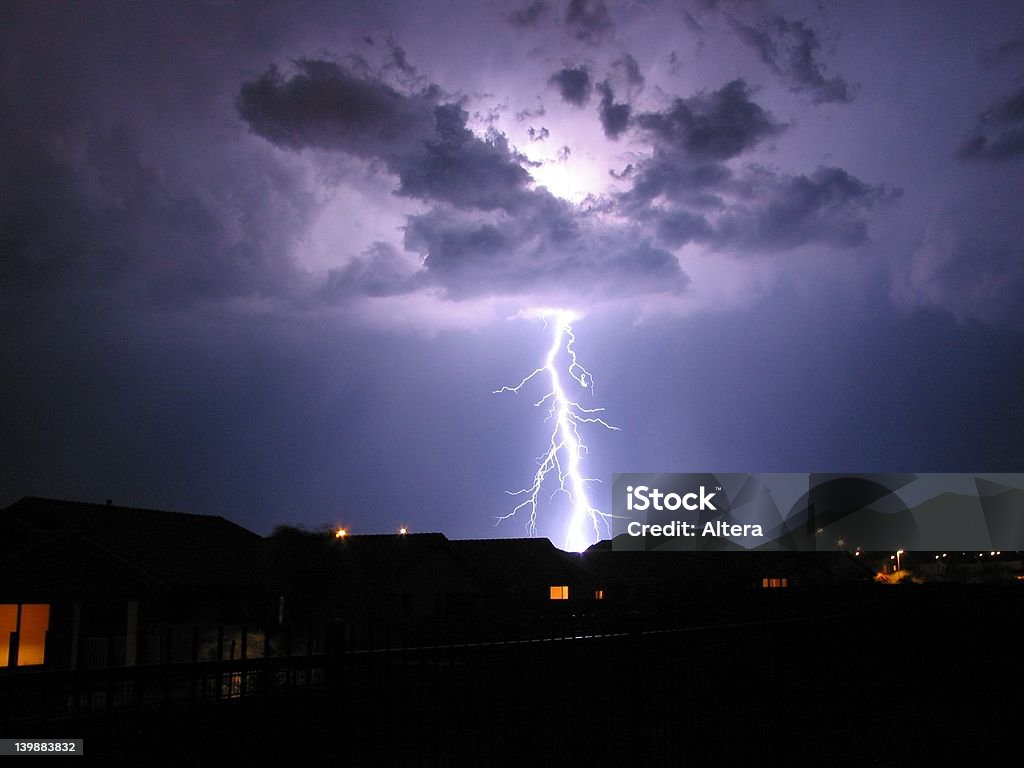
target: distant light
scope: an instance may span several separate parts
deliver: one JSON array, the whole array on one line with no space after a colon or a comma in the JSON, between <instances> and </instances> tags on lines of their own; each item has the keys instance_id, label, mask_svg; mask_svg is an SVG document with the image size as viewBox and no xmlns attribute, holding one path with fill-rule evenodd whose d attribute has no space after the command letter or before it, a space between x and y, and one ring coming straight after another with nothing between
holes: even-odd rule
<instances>
[{"instance_id":1,"label":"distant light","mask_svg":"<svg viewBox=\"0 0 1024 768\"><path fill-rule=\"evenodd\" d=\"M403 526L398 530L399 534L404 535L408 533L408 532L407 528Z\"/></svg>"},{"instance_id":2,"label":"distant light","mask_svg":"<svg viewBox=\"0 0 1024 768\"><path fill-rule=\"evenodd\" d=\"M893 556L890 556L890 560L895 560L896 556L895 555L891 555Z\"/></svg>"},{"instance_id":3,"label":"distant light","mask_svg":"<svg viewBox=\"0 0 1024 768\"><path fill-rule=\"evenodd\" d=\"M991 553L990 551L990 556L995 556L997 552L993 551Z\"/></svg>"},{"instance_id":4,"label":"distant light","mask_svg":"<svg viewBox=\"0 0 1024 768\"><path fill-rule=\"evenodd\" d=\"M335 533L335 537L341 539L339 538L344 538L348 534L347 530L343 528L339 528Z\"/></svg>"}]
</instances>

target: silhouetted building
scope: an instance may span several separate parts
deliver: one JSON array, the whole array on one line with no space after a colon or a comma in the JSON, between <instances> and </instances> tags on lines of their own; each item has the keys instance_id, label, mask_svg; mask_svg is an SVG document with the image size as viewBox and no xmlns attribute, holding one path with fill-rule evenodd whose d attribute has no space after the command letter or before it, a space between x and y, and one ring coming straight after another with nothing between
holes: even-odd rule
<instances>
[{"instance_id":1,"label":"silhouetted building","mask_svg":"<svg viewBox=\"0 0 1024 768\"><path fill-rule=\"evenodd\" d=\"M596 591L589 573L579 565L580 556L558 550L548 539L538 538L485 540L455 540L450 543L465 559L479 576L485 588L487 609L553 608L564 602L595 599Z\"/></svg>"},{"instance_id":2,"label":"silhouetted building","mask_svg":"<svg viewBox=\"0 0 1024 768\"><path fill-rule=\"evenodd\" d=\"M870 581L874 573L864 560L842 552L803 553L782 551L678 552L616 551L605 541L580 554L562 552L546 539L451 540L439 533L334 536L333 532L282 527L265 539L220 517L25 497L0 513L0 666L88 667L313 652L321 648L330 622L358 631L379 623L466 619L479 615L556 614L604 610L700 610L728 597L768 589L790 589Z\"/></svg>"},{"instance_id":3,"label":"silhouetted building","mask_svg":"<svg viewBox=\"0 0 1024 768\"><path fill-rule=\"evenodd\" d=\"M749 550L692 552L678 551L613 551L612 542L606 541L593 546L582 555L581 565L589 571L593 580L603 591L610 605L627 604L637 608L664 606L677 609L690 605L709 604L726 596L764 589L814 588L844 584L871 583L874 573L866 563L846 552L823 552L755 551Z\"/></svg>"},{"instance_id":4,"label":"silhouetted building","mask_svg":"<svg viewBox=\"0 0 1024 768\"><path fill-rule=\"evenodd\" d=\"M212 643L224 643L223 629L214 640L214 626L262 623L271 609L266 576L260 557L260 536L220 517L25 497L0 513L0 666L97 667L186 659L204 654Z\"/></svg>"},{"instance_id":5,"label":"silhouetted building","mask_svg":"<svg viewBox=\"0 0 1024 768\"><path fill-rule=\"evenodd\" d=\"M484 589L477 573L442 533L407 533L379 535L351 535L333 542L344 566L345 579L344 588L349 593L351 605L361 614L393 618L418 616L463 617L477 613Z\"/></svg>"}]
</instances>

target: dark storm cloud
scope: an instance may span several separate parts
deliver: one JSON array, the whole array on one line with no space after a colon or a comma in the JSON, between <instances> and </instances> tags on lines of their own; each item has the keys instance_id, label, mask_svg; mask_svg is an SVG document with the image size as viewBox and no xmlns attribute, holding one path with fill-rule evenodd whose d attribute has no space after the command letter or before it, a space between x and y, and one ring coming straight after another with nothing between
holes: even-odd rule
<instances>
[{"instance_id":1,"label":"dark storm cloud","mask_svg":"<svg viewBox=\"0 0 1024 768\"><path fill-rule=\"evenodd\" d=\"M522 166L524 158L512 152L504 136L492 129L484 140L477 137L467 127L468 113L456 103L436 104L440 92L435 87L418 94L403 94L377 79L356 77L335 62L302 60L295 63L299 72L287 80L275 68L242 86L238 98L238 112L255 133L286 149L299 150L306 148L338 150L357 157L382 159L399 179L398 194L426 200L443 201L459 207L489 210L497 208L512 209L523 203L530 175Z\"/></svg>"},{"instance_id":2,"label":"dark storm cloud","mask_svg":"<svg viewBox=\"0 0 1024 768\"><path fill-rule=\"evenodd\" d=\"M585 105L591 95L592 84L589 72L586 67L567 67L559 70L550 76L549 82L557 88L563 100L578 107Z\"/></svg>"},{"instance_id":3,"label":"dark storm cloud","mask_svg":"<svg viewBox=\"0 0 1024 768\"><path fill-rule=\"evenodd\" d=\"M721 163L693 163L683 154L658 150L650 159L631 164L621 173L614 174L617 178L630 180L632 184L630 190L622 195L621 200L627 209L636 209L650 203L660 196L676 202L703 207L720 206L722 202L716 191L735 175L729 167Z\"/></svg>"},{"instance_id":4,"label":"dark storm cloud","mask_svg":"<svg viewBox=\"0 0 1024 768\"><path fill-rule=\"evenodd\" d=\"M267 155L266 150L236 145L231 130L207 132L206 111L226 78L219 70L198 78L192 61L166 69L165 62L183 54L173 36L192 21L187 13L167 15L168 34L144 43L132 30L132 13L112 14L107 22L77 6L55 14L36 14L34 3L11 6L0 31L0 69L8 74L0 84L3 152L0 157L0 304L34 306L39 315L72 301L82 307L111 295L124 305L174 307L255 297L287 297L300 277L290 252L316 206L301 172ZM196 37L217 36L203 26ZM214 48L216 62L226 57L221 49ZM171 130L179 122L188 129Z\"/></svg>"},{"instance_id":5,"label":"dark storm cloud","mask_svg":"<svg viewBox=\"0 0 1024 768\"><path fill-rule=\"evenodd\" d=\"M674 247L690 242L701 242L713 248L748 254L770 254L816 242L838 248L856 247L868 241L866 214L873 208L899 197L899 191L868 185L840 168L824 167L808 175L790 175L749 164L735 170L729 164L786 129L751 98L751 92L742 81L734 81L715 91L677 99L664 111L637 114L632 121L639 137L648 139L654 149L652 156L632 164L614 178L629 182L630 187L615 199L624 214L653 225L660 241Z\"/></svg>"},{"instance_id":6,"label":"dark storm cloud","mask_svg":"<svg viewBox=\"0 0 1024 768\"><path fill-rule=\"evenodd\" d=\"M999 162L1012 160L1024 153L1024 87L993 105L979 116L973 136L967 139L957 150L957 156L963 159Z\"/></svg>"},{"instance_id":7,"label":"dark storm cloud","mask_svg":"<svg viewBox=\"0 0 1024 768\"><path fill-rule=\"evenodd\" d=\"M595 45L605 41L614 34L615 26L605 3L600 0L569 0L565 18L566 27L575 38L584 42Z\"/></svg>"},{"instance_id":8,"label":"dark storm cloud","mask_svg":"<svg viewBox=\"0 0 1024 768\"><path fill-rule=\"evenodd\" d=\"M634 218L652 223L660 241L673 248L691 242L702 243L716 250L740 254L761 255L783 252L811 243L823 244L836 248L850 248L862 245L868 240L866 215L873 209L899 197L900 192L883 186L869 186L840 168L824 167L808 175L784 175L753 166L740 174L727 173L722 166L706 166L696 169L688 176L662 166L653 166L631 171L636 176L635 197L625 196L620 200ZM649 205L642 204L656 190L660 192L661 202ZM642 190L643 186L654 184L659 171L665 176L655 188Z\"/></svg>"},{"instance_id":9,"label":"dark storm cloud","mask_svg":"<svg viewBox=\"0 0 1024 768\"><path fill-rule=\"evenodd\" d=\"M434 109L437 137L424 143L421 151L403 156L392 163L400 178L399 194L427 200L442 201L464 208L516 210L528 200L526 185L532 178L522 166L526 158L512 152L506 138L491 128L485 140L478 139L466 126L467 113L456 104L443 104Z\"/></svg>"},{"instance_id":10,"label":"dark storm cloud","mask_svg":"<svg viewBox=\"0 0 1024 768\"><path fill-rule=\"evenodd\" d=\"M631 114L631 106L627 103L615 103L614 98L614 93L609 81L603 81L597 85L597 89L601 96L601 101L599 107L599 119L605 135L612 140L617 140L628 127Z\"/></svg>"},{"instance_id":11,"label":"dark storm cloud","mask_svg":"<svg viewBox=\"0 0 1024 768\"><path fill-rule=\"evenodd\" d=\"M693 241L708 241L712 235L712 228L704 217L684 210L673 210L660 213L656 218L657 233L660 240L670 246L677 247Z\"/></svg>"},{"instance_id":12,"label":"dark storm cloud","mask_svg":"<svg viewBox=\"0 0 1024 768\"><path fill-rule=\"evenodd\" d=\"M717 247L738 247L751 252L768 252L786 250L815 242L841 248L857 247L867 241L866 213L875 207L899 197L901 191L866 184L839 167L823 167L808 175L779 175L763 169L754 169L739 183L744 192L737 202L717 223L713 240Z\"/></svg>"},{"instance_id":13,"label":"dark storm cloud","mask_svg":"<svg viewBox=\"0 0 1024 768\"><path fill-rule=\"evenodd\" d=\"M547 14L549 8L548 3L543 0L534 0L534 1L511 13L506 17L509 22L516 26L527 28L538 26L542 20Z\"/></svg>"},{"instance_id":14,"label":"dark storm cloud","mask_svg":"<svg viewBox=\"0 0 1024 768\"><path fill-rule=\"evenodd\" d=\"M334 301L353 295L395 295L434 285L449 298L548 292L595 297L618 293L679 291L687 282L673 256L653 245L654 239L672 248L691 241L746 252L774 252L816 241L837 247L852 247L867 240L864 212L881 199L882 193L838 169L822 169L809 176L784 176L761 170L737 175L725 165L785 129L755 101L741 79L717 89L674 100L664 111L631 115L630 104L616 102L610 82L600 82L599 118L606 135L615 139L631 126L654 147L654 156L633 168L630 191L620 198L621 208L642 227L629 236L620 228L595 223L543 190L530 189L525 158L514 151L503 135L492 129L483 140L467 129L467 113L458 104L440 103L440 88L406 94L371 76L358 77L334 62L301 60L294 75L287 79L274 69L242 86L238 99L239 112L256 133L288 149L315 147L383 161L398 180L397 194L463 209L464 214L438 209L409 218L404 247L422 257L422 270L417 271L396 254L379 249L330 274L323 295ZM568 102L582 103L591 87L589 72L583 68L563 68L552 79Z\"/></svg>"},{"instance_id":15,"label":"dark storm cloud","mask_svg":"<svg viewBox=\"0 0 1024 768\"><path fill-rule=\"evenodd\" d=\"M689 282L673 254L658 248L631 228L614 227L583 219L568 204L545 193L538 193L536 204L526 215L485 220L439 209L409 219L405 240L406 249L423 254L426 271L442 286L450 299L464 299L482 295L525 294L554 301L591 301L644 294L680 293Z\"/></svg>"},{"instance_id":16,"label":"dark storm cloud","mask_svg":"<svg viewBox=\"0 0 1024 768\"><path fill-rule=\"evenodd\" d=\"M960 320L975 320L992 325L1005 325L1024 332L1024 222L1018 210L1006 202L991 205L978 200L970 206L944 212L931 223L920 246L915 249L903 272L895 275L893 297L898 305L937 308L949 311Z\"/></svg>"},{"instance_id":17,"label":"dark storm cloud","mask_svg":"<svg viewBox=\"0 0 1024 768\"><path fill-rule=\"evenodd\" d=\"M733 16L728 17L743 41L755 49L763 62L774 72L785 79L793 91L807 93L814 103L847 103L853 100L852 89L841 76L827 76L824 66L817 58L820 43L816 32L802 21L789 21L779 14L762 20L756 26L745 24Z\"/></svg>"},{"instance_id":18,"label":"dark storm cloud","mask_svg":"<svg viewBox=\"0 0 1024 768\"><path fill-rule=\"evenodd\" d=\"M778 134L783 128L759 105L751 99L751 91L743 80L735 80L715 91L699 93L689 98L677 98L666 111L637 113L634 123L650 137L656 146L685 154L693 159L713 161L721 161L737 156L765 139Z\"/></svg>"},{"instance_id":19,"label":"dark storm cloud","mask_svg":"<svg viewBox=\"0 0 1024 768\"><path fill-rule=\"evenodd\" d=\"M358 157L381 160L398 179L396 193L434 204L433 210L408 217L404 241L405 249L422 257L422 270L411 269L407 260L379 246L331 274L322 296L334 302L351 295L394 295L433 286L450 299L526 293L578 298L682 291L687 281L674 256L653 246L632 228L595 221L542 188L531 189L526 158L512 149L504 135L491 128L483 140L466 128L467 113L459 104L437 103L439 88L407 95L372 77L357 78L335 62L297 61L297 73L287 80L275 68L241 87L237 110L255 133L287 149L298 150L308 147L341 151ZM399 121L408 129L399 135L388 124Z\"/></svg>"},{"instance_id":20,"label":"dark storm cloud","mask_svg":"<svg viewBox=\"0 0 1024 768\"><path fill-rule=\"evenodd\" d=\"M17 152L9 154L1 175L6 198L0 214L0 291L13 293L21 300L34 291L64 292L112 289L138 300L179 305L249 296L285 296L297 277L289 255L289 243L306 224L305 211L312 204L297 175L273 165L261 170L241 168L225 185L230 204L213 189L184 190L168 183L144 156L134 132L120 125L104 134L83 136L85 151L77 158L62 158L35 137L21 136Z\"/></svg>"},{"instance_id":21,"label":"dark storm cloud","mask_svg":"<svg viewBox=\"0 0 1024 768\"><path fill-rule=\"evenodd\" d=\"M427 282L425 273L411 265L408 257L404 256L388 243L377 242L361 255L354 258L342 268L330 270L321 291L322 299L334 303L356 296L384 297L405 294L423 287Z\"/></svg>"},{"instance_id":22,"label":"dark storm cloud","mask_svg":"<svg viewBox=\"0 0 1024 768\"><path fill-rule=\"evenodd\" d=\"M411 151L434 134L433 108L438 94L430 92L414 95L403 94L382 81L354 75L345 67L334 62L304 59L296 62L297 73L286 80L277 68L272 68L258 78L242 85L237 102L239 113L254 132L282 147L297 150L309 147L340 150L361 157L383 157Z\"/></svg>"}]
</instances>

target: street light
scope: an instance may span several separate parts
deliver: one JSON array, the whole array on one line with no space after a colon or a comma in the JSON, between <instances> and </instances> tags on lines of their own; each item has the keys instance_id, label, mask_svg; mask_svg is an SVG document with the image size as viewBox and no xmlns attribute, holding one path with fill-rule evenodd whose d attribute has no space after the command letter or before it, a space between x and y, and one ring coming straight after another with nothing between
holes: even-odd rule
<instances>
[{"instance_id":1,"label":"street light","mask_svg":"<svg viewBox=\"0 0 1024 768\"><path fill-rule=\"evenodd\" d=\"M901 570L900 563L900 555L904 554L904 550L900 549L896 551L896 556L897 574Z\"/></svg>"}]
</instances>

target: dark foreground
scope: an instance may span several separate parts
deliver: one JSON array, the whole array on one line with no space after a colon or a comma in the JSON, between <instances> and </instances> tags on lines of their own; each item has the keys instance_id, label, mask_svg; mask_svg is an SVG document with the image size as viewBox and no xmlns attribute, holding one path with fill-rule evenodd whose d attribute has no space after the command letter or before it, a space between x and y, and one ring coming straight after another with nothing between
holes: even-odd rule
<instances>
[{"instance_id":1,"label":"dark foreground","mask_svg":"<svg viewBox=\"0 0 1024 768\"><path fill-rule=\"evenodd\" d=\"M757 608L705 610L701 617L657 622L654 617L624 616L611 623L578 621L579 639L542 639L527 632L512 642L474 645L469 628L451 629L442 641L405 647L394 635L376 652L329 653L317 688L235 700L198 702L21 727L3 736L84 738L86 753L109 764L182 765L284 764L304 760L348 766L738 765L874 765L977 764L1015 742L1023 711L1018 683L1022 589L977 586L972 588L878 587L859 593L774 596Z\"/></svg>"}]
</instances>

